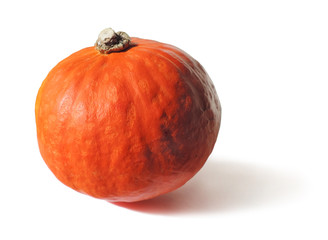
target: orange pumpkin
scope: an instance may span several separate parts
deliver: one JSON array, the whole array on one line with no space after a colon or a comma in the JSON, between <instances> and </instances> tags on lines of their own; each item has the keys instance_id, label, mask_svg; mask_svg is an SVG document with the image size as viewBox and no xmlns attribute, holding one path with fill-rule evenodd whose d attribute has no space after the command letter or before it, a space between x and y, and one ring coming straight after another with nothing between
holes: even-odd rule
<instances>
[{"instance_id":1,"label":"orange pumpkin","mask_svg":"<svg viewBox=\"0 0 328 240\"><path fill-rule=\"evenodd\" d=\"M83 49L71 55L62 61L51 70L42 84L37 95L35 110L38 142L41 154L48 167L61 182L77 191L98 198L114 202L131 202L149 199L176 189L184 184L198 172L207 160L215 144L220 126L221 108L214 86L204 68L190 56L176 47L155 41L129 37L126 33L120 32L116 33L111 29L105 29L99 36L95 46Z\"/></svg>"}]
</instances>

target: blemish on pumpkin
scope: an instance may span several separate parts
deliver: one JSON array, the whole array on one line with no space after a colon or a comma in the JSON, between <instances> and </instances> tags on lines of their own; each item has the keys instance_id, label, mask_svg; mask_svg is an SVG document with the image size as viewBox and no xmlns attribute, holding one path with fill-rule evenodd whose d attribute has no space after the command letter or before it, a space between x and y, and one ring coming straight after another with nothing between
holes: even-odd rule
<instances>
[{"instance_id":1,"label":"blemish on pumpkin","mask_svg":"<svg viewBox=\"0 0 328 240\"><path fill-rule=\"evenodd\" d=\"M134 124L136 119L136 111L135 106L132 102L127 109L126 118L126 123L128 127L133 127Z\"/></svg>"},{"instance_id":2,"label":"blemish on pumpkin","mask_svg":"<svg viewBox=\"0 0 328 240\"><path fill-rule=\"evenodd\" d=\"M156 93L152 96L151 101L152 104L159 105L164 101L163 99L163 95L162 91L156 91Z\"/></svg>"},{"instance_id":3,"label":"blemish on pumpkin","mask_svg":"<svg viewBox=\"0 0 328 240\"><path fill-rule=\"evenodd\" d=\"M151 103L154 104L155 104L159 103L159 99L158 94L155 94L151 99Z\"/></svg>"},{"instance_id":4,"label":"blemish on pumpkin","mask_svg":"<svg viewBox=\"0 0 328 240\"><path fill-rule=\"evenodd\" d=\"M112 103L116 103L118 99L117 88L115 86L112 86L108 87L105 94L106 98L107 99Z\"/></svg>"},{"instance_id":5,"label":"blemish on pumpkin","mask_svg":"<svg viewBox=\"0 0 328 240\"><path fill-rule=\"evenodd\" d=\"M165 152L171 155L177 156L179 153L179 147L173 135L173 131L168 122L168 117L165 111L162 115L161 119L160 130L162 133L162 138L160 139L161 141L162 152Z\"/></svg>"},{"instance_id":6,"label":"blemish on pumpkin","mask_svg":"<svg viewBox=\"0 0 328 240\"><path fill-rule=\"evenodd\" d=\"M190 96L187 96L184 100L184 109L188 111L191 109L192 104L192 100Z\"/></svg>"},{"instance_id":7,"label":"blemish on pumpkin","mask_svg":"<svg viewBox=\"0 0 328 240\"><path fill-rule=\"evenodd\" d=\"M138 80L138 85L142 93L147 94L149 94L149 86L148 82L147 82L144 80L140 80L139 82Z\"/></svg>"}]
</instances>

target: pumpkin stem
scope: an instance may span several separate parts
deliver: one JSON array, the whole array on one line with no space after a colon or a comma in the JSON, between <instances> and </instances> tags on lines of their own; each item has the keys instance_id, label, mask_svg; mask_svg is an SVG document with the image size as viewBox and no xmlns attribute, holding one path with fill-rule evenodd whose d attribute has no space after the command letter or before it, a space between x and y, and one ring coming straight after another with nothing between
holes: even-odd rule
<instances>
[{"instance_id":1,"label":"pumpkin stem","mask_svg":"<svg viewBox=\"0 0 328 240\"><path fill-rule=\"evenodd\" d=\"M126 49L130 46L131 39L130 39L129 35L124 32L120 32L122 31L116 33L112 28L107 28L102 31L101 31L95 44L96 49L101 53L106 54L108 54L112 52L117 52L122 51Z\"/></svg>"}]
</instances>

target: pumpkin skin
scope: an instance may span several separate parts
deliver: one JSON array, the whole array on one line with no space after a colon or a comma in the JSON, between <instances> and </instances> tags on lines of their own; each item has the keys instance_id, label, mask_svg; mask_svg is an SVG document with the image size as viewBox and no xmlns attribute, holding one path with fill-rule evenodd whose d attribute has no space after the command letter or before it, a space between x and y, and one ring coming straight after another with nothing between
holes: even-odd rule
<instances>
[{"instance_id":1,"label":"pumpkin skin","mask_svg":"<svg viewBox=\"0 0 328 240\"><path fill-rule=\"evenodd\" d=\"M213 149L219 131L221 115L221 106L213 84L208 75L200 64L190 56L176 47L155 41L131 37L131 46L126 50L103 55L93 47L82 49L62 61L50 71L40 88L37 96L35 110L38 143L41 155L48 167L59 180L70 188L85 194L112 202L134 202L152 198L179 188L195 175L203 166Z\"/></svg>"}]
</instances>

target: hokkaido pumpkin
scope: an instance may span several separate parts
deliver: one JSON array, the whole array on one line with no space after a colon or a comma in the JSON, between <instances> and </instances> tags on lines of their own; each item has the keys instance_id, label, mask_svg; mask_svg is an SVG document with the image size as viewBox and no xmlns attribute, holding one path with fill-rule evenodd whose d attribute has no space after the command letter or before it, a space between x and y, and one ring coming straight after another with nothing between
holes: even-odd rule
<instances>
[{"instance_id":1,"label":"hokkaido pumpkin","mask_svg":"<svg viewBox=\"0 0 328 240\"><path fill-rule=\"evenodd\" d=\"M152 198L179 188L195 175L202 167L212 151L218 135L221 116L221 106L212 81L202 66L188 54L173 46L155 41L137 38L131 38L124 32L115 32L109 28L101 32L95 46L82 49L63 60L50 71L39 89L35 106L37 136L40 152L47 166L60 181L71 188L82 193L112 202L133 202Z\"/></svg>"}]
</instances>

